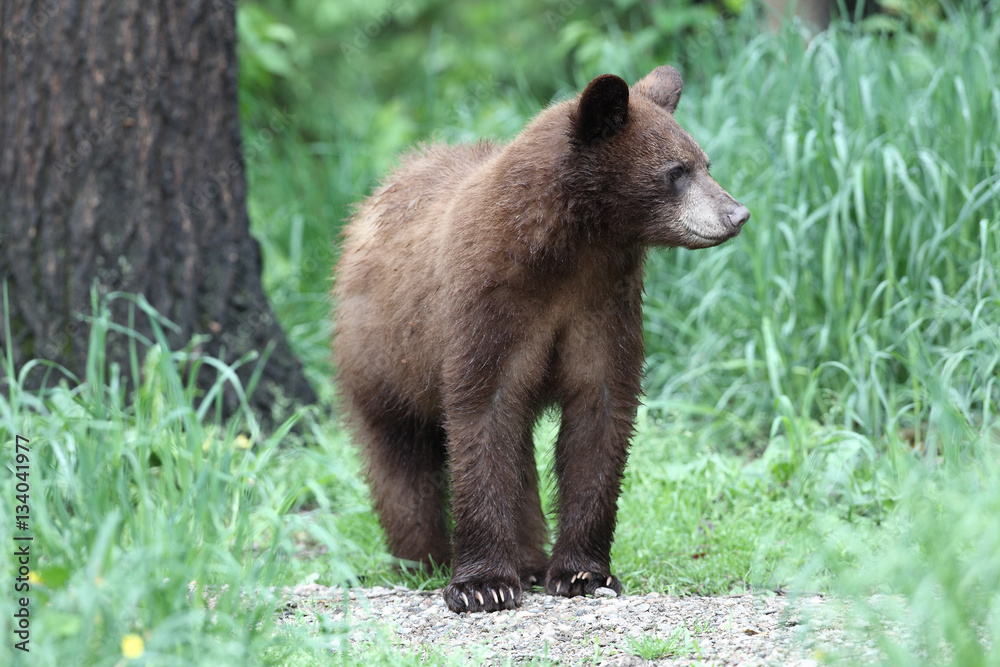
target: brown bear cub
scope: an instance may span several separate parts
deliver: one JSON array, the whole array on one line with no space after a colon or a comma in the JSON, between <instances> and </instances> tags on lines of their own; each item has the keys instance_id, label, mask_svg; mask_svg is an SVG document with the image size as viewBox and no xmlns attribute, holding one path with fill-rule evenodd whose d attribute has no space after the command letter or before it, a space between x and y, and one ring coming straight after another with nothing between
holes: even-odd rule
<instances>
[{"instance_id":1,"label":"brown bear cub","mask_svg":"<svg viewBox=\"0 0 1000 667\"><path fill-rule=\"evenodd\" d=\"M609 566L618 498L641 387L643 344L641 308L644 258L648 247L710 248L738 234L751 215L710 177L706 153L673 119L683 86L677 70L663 65L631 87L615 75L597 76L578 97L544 109L511 143L424 147L412 154L359 208L348 224L336 276L335 357L345 414L363 450L375 507L395 557L425 563L451 563L452 575L443 597L454 612L511 609L520 603L523 588L538 584L552 595L573 596L622 587ZM547 553L548 529L539 498L532 429L540 412L551 404L562 410L554 464L558 485L558 531L550 557Z\"/></svg>"}]
</instances>

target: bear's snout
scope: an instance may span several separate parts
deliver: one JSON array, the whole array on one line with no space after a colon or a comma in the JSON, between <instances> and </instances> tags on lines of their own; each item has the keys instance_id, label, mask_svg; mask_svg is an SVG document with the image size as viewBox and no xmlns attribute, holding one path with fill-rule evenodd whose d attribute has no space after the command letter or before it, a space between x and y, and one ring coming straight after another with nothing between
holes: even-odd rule
<instances>
[{"instance_id":1,"label":"bear's snout","mask_svg":"<svg viewBox=\"0 0 1000 667\"><path fill-rule=\"evenodd\" d=\"M738 203L735 208L726 215L726 220L729 226L737 233L750 218L750 212L746 207Z\"/></svg>"}]
</instances>

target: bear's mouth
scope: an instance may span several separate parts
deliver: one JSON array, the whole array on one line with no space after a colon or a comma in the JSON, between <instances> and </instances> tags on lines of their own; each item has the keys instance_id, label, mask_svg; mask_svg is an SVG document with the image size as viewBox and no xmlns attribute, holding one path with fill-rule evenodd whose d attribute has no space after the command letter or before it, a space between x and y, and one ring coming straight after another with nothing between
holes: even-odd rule
<instances>
[{"instance_id":1,"label":"bear's mouth","mask_svg":"<svg viewBox=\"0 0 1000 667\"><path fill-rule=\"evenodd\" d=\"M730 232L726 232L716 235L708 235L697 231L685 225L685 228L689 235L694 237L698 240L712 245L716 245L726 241L736 236L740 233L741 229L740 227Z\"/></svg>"}]
</instances>

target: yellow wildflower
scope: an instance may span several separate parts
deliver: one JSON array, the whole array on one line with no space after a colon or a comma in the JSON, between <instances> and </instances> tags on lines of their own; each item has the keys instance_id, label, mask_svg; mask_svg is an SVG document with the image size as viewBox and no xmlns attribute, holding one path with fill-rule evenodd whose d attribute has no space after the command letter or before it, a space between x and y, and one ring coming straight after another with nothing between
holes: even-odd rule
<instances>
[{"instance_id":1,"label":"yellow wildflower","mask_svg":"<svg viewBox=\"0 0 1000 667\"><path fill-rule=\"evenodd\" d=\"M123 637L121 644L122 655L127 659L134 659L143 655L144 651L144 641L138 634L128 634Z\"/></svg>"}]
</instances>

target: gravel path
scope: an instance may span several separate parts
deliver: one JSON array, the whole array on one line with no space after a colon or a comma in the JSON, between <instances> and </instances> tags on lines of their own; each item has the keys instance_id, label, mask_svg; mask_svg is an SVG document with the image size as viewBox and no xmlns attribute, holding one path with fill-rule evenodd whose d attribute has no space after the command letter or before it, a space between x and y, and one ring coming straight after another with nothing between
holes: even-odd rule
<instances>
[{"instance_id":1,"label":"gravel path","mask_svg":"<svg viewBox=\"0 0 1000 667\"><path fill-rule=\"evenodd\" d=\"M351 644L393 644L403 652L433 652L492 666L546 658L558 664L637 665L778 665L794 667L817 666L813 651L801 641L805 624L798 609L823 607L823 598L801 599L791 613L787 597L740 595L717 597L672 597L657 593L640 596L613 597L613 592L603 588L610 596L565 598L525 592L519 609L494 613L455 614L446 609L440 591L415 591L400 587L393 588L349 589L346 602L343 589L308 584L286 591L287 604L282 616L283 623L314 624L319 614L349 627Z\"/></svg>"}]
</instances>

